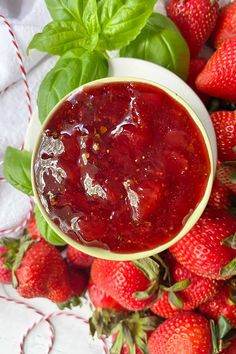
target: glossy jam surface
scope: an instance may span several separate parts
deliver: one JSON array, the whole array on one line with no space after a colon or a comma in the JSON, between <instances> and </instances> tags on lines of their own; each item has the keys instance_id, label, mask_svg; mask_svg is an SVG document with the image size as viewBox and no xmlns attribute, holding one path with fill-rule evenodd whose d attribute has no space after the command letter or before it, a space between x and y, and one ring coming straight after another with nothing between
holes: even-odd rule
<instances>
[{"instance_id":1,"label":"glossy jam surface","mask_svg":"<svg viewBox=\"0 0 236 354\"><path fill-rule=\"evenodd\" d=\"M137 82L114 82L86 88L71 96L56 110L45 129L34 161L34 171L37 190L42 203L51 220L64 232L80 243L104 248L117 252L128 253L149 250L172 239L182 228L186 221L198 204L204 194L210 171L210 165L206 147L199 129L186 110L165 92L151 85Z\"/></svg>"}]
</instances>

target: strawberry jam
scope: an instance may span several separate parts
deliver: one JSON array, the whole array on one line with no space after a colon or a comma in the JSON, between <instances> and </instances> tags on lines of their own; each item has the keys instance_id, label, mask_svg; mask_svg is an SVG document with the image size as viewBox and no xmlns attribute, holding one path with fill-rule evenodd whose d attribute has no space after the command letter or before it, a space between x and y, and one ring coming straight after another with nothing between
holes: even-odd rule
<instances>
[{"instance_id":1,"label":"strawberry jam","mask_svg":"<svg viewBox=\"0 0 236 354\"><path fill-rule=\"evenodd\" d=\"M101 247L116 252L129 253L151 249L172 239L181 229L202 198L208 181L210 166L207 150L199 128L185 109L165 92L151 85L138 82L113 82L85 88L70 96L54 113L44 130L34 164L35 181L41 202L50 218L65 233L82 244Z\"/></svg>"}]
</instances>

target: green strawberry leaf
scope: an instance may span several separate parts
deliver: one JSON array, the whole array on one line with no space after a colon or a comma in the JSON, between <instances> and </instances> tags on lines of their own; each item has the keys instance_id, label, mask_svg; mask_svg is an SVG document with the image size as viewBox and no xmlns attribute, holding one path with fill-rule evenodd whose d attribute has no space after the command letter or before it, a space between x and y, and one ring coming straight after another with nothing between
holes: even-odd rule
<instances>
[{"instance_id":1,"label":"green strawberry leaf","mask_svg":"<svg viewBox=\"0 0 236 354\"><path fill-rule=\"evenodd\" d=\"M102 0L99 5L99 18L101 29L99 48L104 49L110 50L119 49L127 44L131 41L135 39L145 25L147 20L151 14L153 10L156 0L128 0L124 1L118 0Z\"/></svg>"},{"instance_id":2,"label":"green strawberry leaf","mask_svg":"<svg viewBox=\"0 0 236 354\"><path fill-rule=\"evenodd\" d=\"M172 304L174 308L178 308L179 309L183 308L184 304L183 300L179 297L172 291L170 291L168 295L168 299L170 303L171 304Z\"/></svg>"},{"instance_id":3,"label":"green strawberry leaf","mask_svg":"<svg viewBox=\"0 0 236 354\"><path fill-rule=\"evenodd\" d=\"M236 231L234 234L228 237L222 241L223 244L233 249L236 249Z\"/></svg>"},{"instance_id":4,"label":"green strawberry leaf","mask_svg":"<svg viewBox=\"0 0 236 354\"><path fill-rule=\"evenodd\" d=\"M149 258L138 259L140 260L134 260L133 263L136 267L144 273L150 281L156 281L156 280L158 277L160 272L160 268L159 264L152 259L148 257Z\"/></svg>"},{"instance_id":5,"label":"green strawberry leaf","mask_svg":"<svg viewBox=\"0 0 236 354\"><path fill-rule=\"evenodd\" d=\"M28 195L33 195L31 179L31 162L32 154L27 151L21 151L12 147L8 147L5 152L4 158L3 169L3 173L7 181L14 187L19 190Z\"/></svg>"},{"instance_id":6,"label":"green strawberry leaf","mask_svg":"<svg viewBox=\"0 0 236 354\"><path fill-rule=\"evenodd\" d=\"M187 279L180 281L176 283L170 287L171 292L178 292L184 290L191 284L191 280Z\"/></svg>"},{"instance_id":7,"label":"green strawberry leaf","mask_svg":"<svg viewBox=\"0 0 236 354\"><path fill-rule=\"evenodd\" d=\"M224 277L230 277L234 275L236 275L236 256L233 260L223 267L222 268L220 272L220 275Z\"/></svg>"},{"instance_id":8,"label":"green strawberry leaf","mask_svg":"<svg viewBox=\"0 0 236 354\"><path fill-rule=\"evenodd\" d=\"M60 246L60 245L64 245L66 244L65 241L60 238L56 233L48 224L44 218L36 204L34 209L35 215L35 217L38 230L43 237L44 237L46 241L53 245Z\"/></svg>"},{"instance_id":9,"label":"green strawberry leaf","mask_svg":"<svg viewBox=\"0 0 236 354\"><path fill-rule=\"evenodd\" d=\"M190 57L188 46L181 34L173 22L167 17L157 13L152 14L147 23L137 38L125 47L120 50L120 55L124 57L132 57L150 61L162 66L172 71L182 78L187 79Z\"/></svg>"},{"instance_id":10,"label":"green strawberry leaf","mask_svg":"<svg viewBox=\"0 0 236 354\"><path fill-rule=\"evenodd\" d=\"M73 51L67 52L65 56L60 59L55 66L46 76L42 82L40 87L38 96L39 118L42 123L45 120L48 114L52 109L63 97L74 89L90 81L106 77L108 72L108 64L106 59L102 53L96 52L85 52L82 56L79 49Z\"/></svg>"},{"instance_id":11,"label":"green strawberry leaf","mask_svg":"<svg viewBox=\"0 0 236 354\"><path fill-rule=\"evenodd\" d=\"M211 335L212 341L213 351L212 349L212 354L219 354L219 350L218 335L218 329L215 324L213 320L210 320Z\"/></svg>"},{"instance_id":12,"label":"green strawberry leaf","mask_svg":"<svg viewBox=\"0 0 236 354\"><path fill-rule=\"evenodd\" d=\"M219 338L222 339L229 333L232 328L232 327L229 322L224 316L220 316L219 320L218 321L218 328Z\"/></svg>"}]
</instances>

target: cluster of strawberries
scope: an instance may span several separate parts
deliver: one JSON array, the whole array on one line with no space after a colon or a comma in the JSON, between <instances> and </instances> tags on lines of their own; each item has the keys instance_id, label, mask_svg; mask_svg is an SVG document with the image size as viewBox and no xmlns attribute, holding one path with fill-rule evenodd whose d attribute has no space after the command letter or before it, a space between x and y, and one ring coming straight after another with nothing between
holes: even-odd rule
<instances>
[{"instance_id":1,"label":"cluster of strawberries","mask_svg":"<svg viewBox=\"0 0 236 354\"><path fill-rule=\"evenodd\" d=\"M113 345L110 351L113 354L139 354L143 353L158 354L209 354L213 353L236 354L236 220L235 216L236 182L235 166L236 162L236 77L236 1L220 10L217 0L172 0L167 9L168 16L175 22L188 43L192 57L188 82L208 106L212 108L212 96L217 98L217 104L220 108L223 101L228 110L214 111L211 115L217 137L219 161L216 177L208 206L196 225L178 242L167 251L153 257L132 261L112 261L93 258L69 246L65 249L49 245L37 231L34 218L32 219L24 236L19 240L3 239L0 251L0 283L12 283L20 295L27 298L36 297L45 297L56 303L61 307L78 305L87 290L95 309L90 322L91 334L112 336ZM216 50L208 61L196 57L203 45L209 39Z\"/></svg>"}]
</instances>

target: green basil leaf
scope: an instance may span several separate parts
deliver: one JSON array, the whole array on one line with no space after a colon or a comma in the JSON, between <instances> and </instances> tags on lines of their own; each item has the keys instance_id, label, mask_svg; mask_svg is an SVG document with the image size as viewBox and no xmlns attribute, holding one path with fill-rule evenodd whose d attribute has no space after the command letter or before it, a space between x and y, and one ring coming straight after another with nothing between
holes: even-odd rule
<instances>
[{"instance_id":1,"label":"green basil leaf","mask_svg":"<svg viewBox=\"0 0 236 354\"><path fill-rule=\"evenodd\" d=\"M147 20L151 14L153 10L156 0L128 0L124 1L118 0L101 0L99 8L99 18L101 27L101 31L99 48L110 50L119 49L127 44L131 41L135 39L145 25Z\"/></svg>"},{"instance_id":2,"label":"green basil leaf","mask_svg":"<svg viewBox=\"0 0 236 354\"><path fill-rule=\"evenodd\" d=\"M98 18L98 14L97 1L95 0L68 0L68 7L70 12L72 13L76 20L83 24L86 29L88 33L92 34L97 33L100 31L100 26Z\"/></svg>"},{"instance_id":3,"label":"green basil leaf","mask_svg":"<svg viewBox=\"0 0 236 354\"><path fill-rule=\"evenodd\" d=\"M21 151L12 147L7 147L4 157L3 173L7 181L13 186L17 189L28 195L33 195L31 179L31 162L32 154L27 151Z\"/></svg>"},{"instance_id":4,"label":"green basil leaf","mask_svg":"<svg viewBox=\"0 0 236 354\"><path fill-rule=\"evenodd\" d=\"M52 18L52 19L57 20L72 20L73 18L73 17L70 13L68 7L68 0L45 0L46 5L49 11Z\"/></svg>"},{"instance_id":5,"label":"green basil leaf","mask_svg":"<svg viewBox=\"0 0 236 354\"><path fill-rule=\"evenodd\" d=\"M44 237L47 242L56 246L64 245L67 243L59 237L56 233L48 224L44 218L42 214L37 206L36 205L34 209L35 215L35 217L38 230L43 237Z\"/></svg>"},{"instance_id":6,"label":"green basil leaf","mask_svg":"<svg viewBox=\"0 0 236 354\"><path fill-rule=\"evenodd\" d=\"M46 75L39 89L38 100L39 118L42 123L52 109L64 96L76 88L90 81L106 77L108 72L108 64L104 54L97 52L86 52L82 55L77 57L76 56L80 51L76 50L68 53L58 61L54 68Z\"/></svg>"},{"instance_id":7,"label":"green basil leaf","mask_svg":"<svg viewBox=\"0 0 236 354\"><path fill-rule=\"evenodd\" d=\"M147 25L143 29L137 38L127 46L120 51L120 56L138 58L150 61L160 65L172 71L185 80L188 74L190 57L189 50L186 42L172 21L168 18L160 14L152 14L148 21Z\"/></svg>"},{"instance_id":8,"label":"green basil leaf","mask_svg":"<svg viewBox=\"0 0 236 354\"><path fill-rule=\"evenodd\" d=\"M33 38L29 45L27 50L34 49L56 55L61 55L72 48L76 48L80 47L91 50L95 48L97 44L98 38L98 34L88 36L87 32L81 24L75 21L53 21L44 28L42 33L37 33Z\"/></svg>"}]
</instances>

